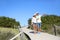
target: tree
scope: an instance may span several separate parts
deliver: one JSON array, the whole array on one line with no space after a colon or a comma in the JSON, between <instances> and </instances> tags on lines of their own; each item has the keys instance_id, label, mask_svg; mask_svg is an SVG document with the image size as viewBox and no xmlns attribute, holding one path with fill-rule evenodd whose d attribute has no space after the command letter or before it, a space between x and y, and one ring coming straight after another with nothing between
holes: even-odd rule
<instances>
[{"instance_id":1,"label":"tree","mask_svg":"<svg viewBox=\"0 0 60 40\"><path fill-rule=\"evenodd\" d=\"M29 18L28 23L28 25L31 25L31 18Z\"/></svg>"},{"instance_id":2,"label":"tree","mask_svg":"<svg viewBox=\"0 0 60 40\"><path fill-rule=\"evenodd\" d=\"M21 25L20 24L20 23L15 20L15 19L3 16L1 16L0 19L0 27L5 27L14 28L14 24L16 27Z\"/></svg>"},{"instance_id":3,"label":"tree","mask_svg":"<svg viewBox=\"0 0 60 40\"><path fill-rule=\"evenodd\" d=\"M31 19L33 18L29 18L28 21L28 26L29 24L28 28L33 29L32 25L31 24Z\"/></svg>"}]
</instances>

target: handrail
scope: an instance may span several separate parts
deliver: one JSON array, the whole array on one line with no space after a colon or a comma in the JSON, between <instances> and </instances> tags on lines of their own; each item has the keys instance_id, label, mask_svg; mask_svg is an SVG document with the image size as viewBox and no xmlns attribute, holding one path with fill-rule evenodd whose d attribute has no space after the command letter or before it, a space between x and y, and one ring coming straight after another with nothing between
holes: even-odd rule
<instances>
[{"instance_id":1,"label":"handrail","mask_svg":"<svg viewBox=\"0 0 60 40\"><path fill-rule=\"evenodd\" d=\"M53 28L54 28L55 37L57 34L57 28L60 28L60 26L58 26L54 24Z\"/></svg>"},{"instance_id":2,"label":"handrail","mask_svg":"<svg viewBox=\"0 0 60 40\"><path fill-rule=\"evenodd\" d=\"M58 26L54 24L54 26L60 28L60 26Z\"/></svg>"},{"instance_id":3,"label":"handrail","mask_svg":"<svg viewBox=\"0 0 60 40\"><path fill-rule=\"evenodd\" d=\"M13 40L17 37L21 35L20 34L23 32L21 32L9 40Z\"/></svg>"}]
</instances>

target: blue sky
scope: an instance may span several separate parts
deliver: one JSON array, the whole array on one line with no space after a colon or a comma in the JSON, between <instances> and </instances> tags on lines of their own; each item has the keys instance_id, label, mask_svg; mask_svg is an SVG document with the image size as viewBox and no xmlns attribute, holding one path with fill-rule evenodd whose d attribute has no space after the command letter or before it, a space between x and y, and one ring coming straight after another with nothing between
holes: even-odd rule
<instances>
[{"instance_id":1,"label":"blue sky","mask_svg":"<svg viewBox=\"0 0 60 40\"><path fill-rule=\"evenodd\" d=\"M5 17L15 18L17 22L18 20L22 26L27 25L28 22L27 22L29 18L31 18L35 12L39 12L42 16L42 14L46 14L51 15L52 14L60 16L60 0L0 0L0 16L7 16Z\"/></svg>"}]
</instances>

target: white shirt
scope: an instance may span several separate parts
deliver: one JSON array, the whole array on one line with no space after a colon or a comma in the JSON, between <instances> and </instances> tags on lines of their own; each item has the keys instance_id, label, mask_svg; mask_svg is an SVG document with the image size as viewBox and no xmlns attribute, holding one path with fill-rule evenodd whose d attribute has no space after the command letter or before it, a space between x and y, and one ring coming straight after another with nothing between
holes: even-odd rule
<instances>
[{"instance_id":1,"label":"white shirt","mask_svg":"<svg viewBox=\"0 0 60 40\"><path fill-rule=\"evenodd\" d=\"M37 15L39 16L36 16L37 22L38 23L42 22L41 21L41 15Z\"/></svg>"},{"instance_id":2,"label":"white shirt","mask_svg":"<svg viewBox=\"0 0 60 40\"><path fill-rule=\"evenodd\" d=\"M32 17L32 23L36 23L37 22L35 17Z\"/></svg>"}]
</instances>

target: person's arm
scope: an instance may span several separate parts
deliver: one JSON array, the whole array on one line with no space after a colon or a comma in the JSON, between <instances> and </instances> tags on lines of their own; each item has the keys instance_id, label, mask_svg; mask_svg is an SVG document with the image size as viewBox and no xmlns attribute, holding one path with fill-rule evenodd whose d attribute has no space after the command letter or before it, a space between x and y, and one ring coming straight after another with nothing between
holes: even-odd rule
<instances>
[{"instance_id":1,"label":"person's arm","mask_svg":"<svg viewBox=\"0 0 60 40\"><path fill-rule=\"evenodd\" d=\"M42 15L43 17L47 15L45 14Z\"/></svg>"},{"instance_id":2,"label":"person's arm","mask_svg":"<svg viewBox=\"0 0 60 40\"><path fill-rule=\"evenodd\" d=\"M33 19L32 17L31 24L32 26L33 23Z\"/></svg>"},{"instance_id":3,"label":"person's arm","mask_svg":"<svg viewBox=\"0 0 60 40\"><path fill-rule=\"evenodd\" d=\"M32 20L31 22L31 26L33 24Z\"/></svg>"}]
</instances>

